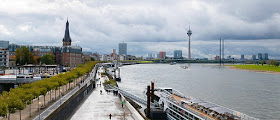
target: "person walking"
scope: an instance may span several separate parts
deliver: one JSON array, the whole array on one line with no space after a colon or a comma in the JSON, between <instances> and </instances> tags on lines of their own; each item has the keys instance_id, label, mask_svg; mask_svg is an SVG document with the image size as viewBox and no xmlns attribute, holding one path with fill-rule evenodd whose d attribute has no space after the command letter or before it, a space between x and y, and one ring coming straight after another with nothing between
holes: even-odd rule
<instances>
[{"instance_id":1,"label":"person walking","mask_svg":"<svg viewBox=\"0 0 280 120\"><path fill-rule=\"evenodd\" d=\"M109 116L110 120L111 120L111 119L112 116L110 112Z\"/></svg>"},{"instance_id":2,"label":"person walking","mask_svg":"<svg viewBox=\"0 0 280 120\"><path fill-rule=\"evenodd\" d=\"M122 104L121 102L122 106L123 109L123 106L124 102L122 100Z\"/></svg>"}]
</instances>

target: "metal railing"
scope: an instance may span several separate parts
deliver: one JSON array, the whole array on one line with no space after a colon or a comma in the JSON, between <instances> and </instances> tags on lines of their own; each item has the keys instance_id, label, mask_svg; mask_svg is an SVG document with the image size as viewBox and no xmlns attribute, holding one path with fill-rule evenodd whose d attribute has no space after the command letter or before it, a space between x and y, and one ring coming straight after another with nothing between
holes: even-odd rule
<instances>
[{"instance_id":1,"label":"metal railing","mask_svg":"<svg viewBox=\"0 0 280 120\"><path fill-rule=\"evenodd\" d=\"M122 92L122 95L128 98L138 102L142 104L147 105L147 101L139 97L129 93L117 87L112 87L110 88L118 90L121 94ZM155 106L152 102L151 105Z\"/></svg>"}]
</instances>

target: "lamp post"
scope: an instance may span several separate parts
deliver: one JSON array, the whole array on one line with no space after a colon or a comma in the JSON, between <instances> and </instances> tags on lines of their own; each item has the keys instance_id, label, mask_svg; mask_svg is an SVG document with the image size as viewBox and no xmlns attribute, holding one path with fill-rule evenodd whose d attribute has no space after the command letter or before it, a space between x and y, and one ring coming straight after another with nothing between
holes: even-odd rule
<instances>
[{"instance_id":1,"label":"lamp post","mask_svg":"<svg viewBox=\"0 0 280 120\"><path fill-rule=\"evenodd\" d=\"M62 93L64 91L60 90L60 103L61 105Z\"/></svg>"},{"instance_id":2,"label":"lamp post","mask_svg":"<svg viewBox=\"0 0 280 120\"><path fill-rule=\"evenodd\" d=\"M40 114L41 102L38 103L39 109L39 114L38 112L39 116L39 120L40 120Z\"/></svg>"}]
</instances>

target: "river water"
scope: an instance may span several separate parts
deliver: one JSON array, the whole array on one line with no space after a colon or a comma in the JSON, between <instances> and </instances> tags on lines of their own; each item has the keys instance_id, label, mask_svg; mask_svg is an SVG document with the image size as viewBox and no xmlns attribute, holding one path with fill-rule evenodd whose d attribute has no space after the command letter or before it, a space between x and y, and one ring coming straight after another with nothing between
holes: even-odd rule
<instances>
[{"instance_id":1,"label":"river water","mask_svg":"<svg viewBox=\"0 0 280 120\"><path fill-rule=\"evenodd\" d=\"M121 66L121 75L122 81L118 84L121 88L141 97L144 97L144 91L151 81L155 81L155 87L165 87L177 89L177 90L186 95L212 102L223 106L246 114L260 119L273 120L271 119L280 120L280 75L264 73L257 73L248 71L228 69L227 67L223 67L213 64L178 64L174 65L164 64L139 64L137 65ZM182 65L189 66L189 69L181 69Z\"/></svg>"}]
</instances>

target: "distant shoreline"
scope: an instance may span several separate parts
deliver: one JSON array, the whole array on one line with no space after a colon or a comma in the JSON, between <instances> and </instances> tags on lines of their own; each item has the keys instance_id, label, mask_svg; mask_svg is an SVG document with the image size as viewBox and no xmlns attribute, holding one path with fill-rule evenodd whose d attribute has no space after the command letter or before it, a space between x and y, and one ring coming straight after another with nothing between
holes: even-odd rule
<instances>
[{"instance_id":1,"label":"distant shoreline","mask_svg":"<svg viewBox=\"0 0 280 120\"><path fill-rule=\"evenodd\" d=\"M262 73L275 74L280 75L280 72L271 71L259 70L246 69L238 68L234 67L236 66L225 65L227 68L237 70L250 71L251 72Z\"/></svg>"}]
</instances>

